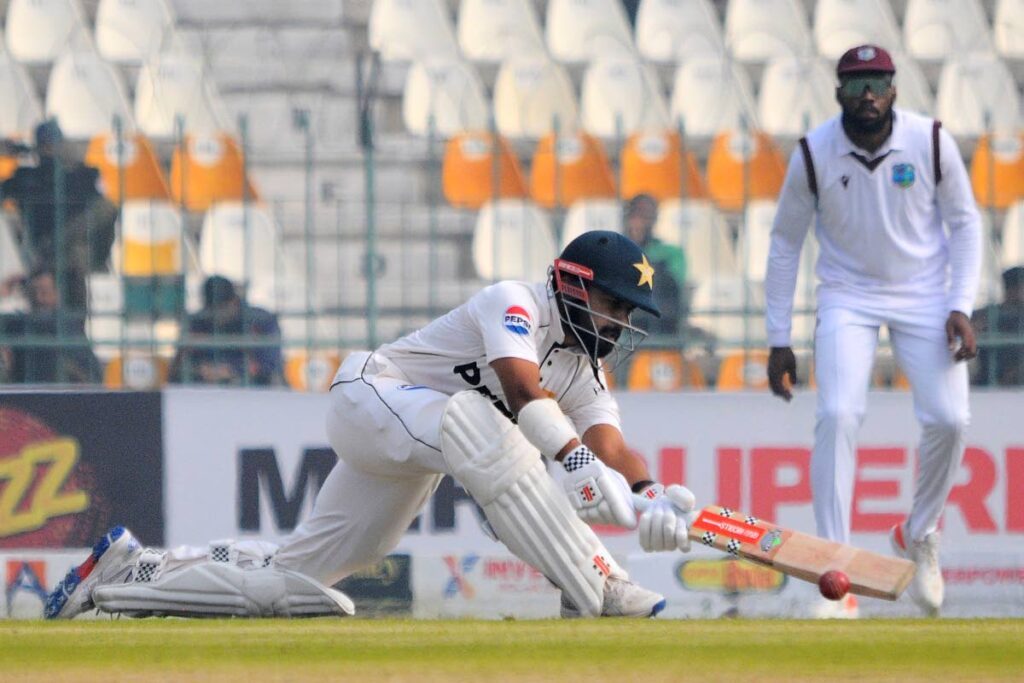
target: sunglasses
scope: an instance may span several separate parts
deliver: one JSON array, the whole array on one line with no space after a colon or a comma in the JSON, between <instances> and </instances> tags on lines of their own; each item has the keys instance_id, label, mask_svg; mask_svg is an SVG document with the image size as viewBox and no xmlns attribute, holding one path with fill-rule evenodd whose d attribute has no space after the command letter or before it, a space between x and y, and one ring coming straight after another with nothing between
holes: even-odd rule
<instances>
[{"instance_id":1,"label":"sunglasses","mask_svg":"<svg viewBox=\"0 0 1024 683\"><path fill-rule=\"evenodd\" d=\"M844 79L840 84L839 88L842 95L849 98L860 97L863 93L865 89L870 89L873 94L878 95L885 95L892 87L892 80L891 76L858 76Z\"/></svg>"}]
</instances>

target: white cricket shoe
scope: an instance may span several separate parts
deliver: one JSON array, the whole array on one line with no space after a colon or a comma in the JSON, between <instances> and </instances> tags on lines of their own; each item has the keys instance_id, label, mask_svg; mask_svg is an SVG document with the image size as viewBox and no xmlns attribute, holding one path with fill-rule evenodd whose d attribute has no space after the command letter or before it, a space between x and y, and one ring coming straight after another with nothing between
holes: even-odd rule
<instances>
[{"instance_id":1,"label":"white cricket shoe","mask_svg":"<svg viewBox=\"0 0 1024 683\"><path fill-rule=\"evenodd\" d=\"M812 604L810 616L815 619L859 619L859 607L856 595L849 593L839 600L831 600L821 596Z\"/></svg>"},{"instance_id":2,"label":"white cricket shoe","mask_svg":"<svg viewBox=\"0 0 1024 683\"><path fill-rule=\"evenodd\" d=\"M916 572L908 588L909 596L930 616L938 616L944 597L944 583L938 556L938 548L940 536L937 531L929 533L921 540L908 542L904 524L899 524L893 527L890 536L891 545L896 554L914 562L916 566Z\"/></svg>"},{"instance_id":3,"label":"white cricket shoe","mask_svg":"<svg viewBox=\"0 0 1024 683\"><path fill-rule=\"evenodd\" d=\"M654 617L666 607L666 600L663 596L622 578L611 576L605 582L601 617L626 617L641 618ZM577 618L581 616L579 610L562 592L560 617L565 618Z\"/></svg>"},{"instance_id":4,"label":"white cricket shoe","mask_svg":"<svg viewBox=\"0 0 1024 683\"><path fill-rule=\"evenodd\" d=\"M96 542L91 553L82 564L72 568L47 597L43 615L47 619L70 619L93 608L92 591L97 586L123 580L129 576L137 556L141 551L139 543L125 527L118 526L111 529Z\"/></svg>"}]
</instances>

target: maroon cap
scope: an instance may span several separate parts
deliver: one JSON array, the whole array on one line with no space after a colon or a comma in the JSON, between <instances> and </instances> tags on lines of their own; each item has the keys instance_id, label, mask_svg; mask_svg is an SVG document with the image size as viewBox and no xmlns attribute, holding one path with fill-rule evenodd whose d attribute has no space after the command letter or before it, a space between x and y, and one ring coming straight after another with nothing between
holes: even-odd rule
<instances>
[{"instance_id":1,"label":"maroon cap","mask_svg":"<svg viewBox=\"0 0 1024 683\"><path fill-rule=\"evenodd\" d=\"M837 75L841 77L850 74L864 72L872 72L895 73L895 67L888 52L882 48L874 45L862 45L850 49L843 54L837 63Z\"/></svg>"}]
</instances>

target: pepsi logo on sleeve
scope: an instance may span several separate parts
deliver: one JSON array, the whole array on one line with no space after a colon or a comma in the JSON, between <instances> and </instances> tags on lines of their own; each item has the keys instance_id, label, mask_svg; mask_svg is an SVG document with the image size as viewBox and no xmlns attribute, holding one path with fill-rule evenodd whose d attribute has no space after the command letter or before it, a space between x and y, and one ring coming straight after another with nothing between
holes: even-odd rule
<instances>
[{"instance_id":1,"label":"pepsi logo on sleeve","mask_svg":"<svg viewBox=\"0 0 1024 683\"><path fill-rule=\"evenodd\" d=\"M506 329L512 333L525 336L531 333L532 329L532 322L529 314L523 307L513 305L506 309L503 319L503 323Z\"/></svg>"}]
</instances>

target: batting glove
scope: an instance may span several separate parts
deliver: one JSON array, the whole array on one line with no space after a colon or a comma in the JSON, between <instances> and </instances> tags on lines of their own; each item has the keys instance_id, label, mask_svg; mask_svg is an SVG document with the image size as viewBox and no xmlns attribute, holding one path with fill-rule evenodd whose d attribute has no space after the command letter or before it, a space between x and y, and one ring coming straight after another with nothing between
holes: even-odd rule
<instances>
[{"instance_id":1,"label":"batting glove","mask_svg":"<svg viewBox=\"0 0 1024 683\"><path fill-rule=\"evenodd\" d=\"M612 524L633 529L637 524L636 514L633 504L633 494L627 481L620 473L604 465L587 446L581 445L567 455L562 462L567 474L563 482L571 503L580 518L589 524Z\"/></svg>"},{"instance_id":2,"label":"batting glove","mask_svg":"<svg viewBox=\"0 0 1024 683\"><path fill-rule=\"evenodd\" d=\"M695 496L688 488L678 485L671 485L666 488L661 483L651 483L633 495L635 507L640 513L638 534L641 547L648 552L670 551L678 549L683 552L690 552L690 541L688 535L687 515L693 511L695 506Z\"/></svg>"}]
</instances>

